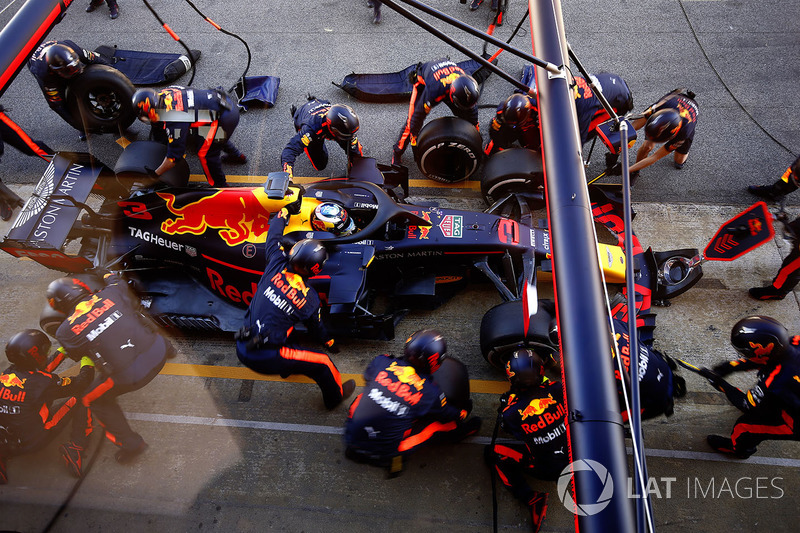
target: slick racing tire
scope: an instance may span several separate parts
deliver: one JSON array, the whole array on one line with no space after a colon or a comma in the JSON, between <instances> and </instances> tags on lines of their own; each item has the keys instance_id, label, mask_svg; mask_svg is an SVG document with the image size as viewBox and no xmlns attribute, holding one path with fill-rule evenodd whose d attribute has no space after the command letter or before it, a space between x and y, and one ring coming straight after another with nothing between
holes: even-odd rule
<instances>
[{"instance_id":1,"label":"slick racing tire","mask_svg":"<svg viewBox=\"0 0 800 533\"><path fill-rule=\"evenodd\" d=\"M97 64L86 66L84 72L71 80L66 91L66 101L69 112L77 123L72 125L88 133L109 133L120 132L132 124L136 117L132 102L132 97L135 91L134 85L122 72L109 66Z\"/></svg>"},{"instance_id":2,"label":"slick racing tire","mask_svg":"<svg viewBox=\"0 0 800 533\"><path fill-rule=\"evenodd\" d=\"M114 168L114 172L119 180L131 179L143 183L146 187L157 181L170 186L179 187L184 186L189 183L190 171L188 164L184 158L179 158L173 168L166 172L157 180L150 175L147 169L154 170L160 166L167 154L167 146L154 141L135 141L127 146L118 159Z\"/></svg>"},{"instance_id":3,"label":"slick racing tire","mask_svg":"<svg viewBox=\"0 0 800 533\"><path fill-rule=\"evenodd\" d=\"M50 336L54 338L57 330L67 317L67 315L52 308L49 304L45 303L44 307L40 316L39 322L41 330Z\"/></svg>"},{"instance_id":4,"label":"slick racing tire","mask_svg":"<svg viewBox=\"0 0 800 533\"><path fill-rule=\"evenodd\" d=\"M482 138L475 126L460 118L450 116L438 118L427 123L422 129L417 139L417 143L413 148L414 157L420 171L427 177L435 181L447 183L456 183L467 179L476 171L482 159Z\"/></svg>"},{"instance_id":5,"label":"slick racing tire","mask_svg":"<svg viewBox=\"0 0 800 533\"><path fill-rule=\"evenodd\" d=\"M489 157L484 167L483 177L481 179L481 193L489 206L506 196L516 192L544 196L544 177L541 154L536 151L524 148L510 148L496 153Z\"/></svg>"},{"instance_id":6,"label":"slick racing tire","mask_svg":"<svg viewBox=\"0 0 800 533\"><path fill-rule=\"evenodd\" d=\"M485 359L494 367L503 369L511 354L518 348L527 347L533 349L541 355L548 351L552 353L555 349L550 342L549 332L552 315L540 305L538 311L532 318L526 336L524 332L524 322L523 303L520 299L502 303L488 310L482 319L480 329L480 348Z\"/></svg>"}]
</instances>

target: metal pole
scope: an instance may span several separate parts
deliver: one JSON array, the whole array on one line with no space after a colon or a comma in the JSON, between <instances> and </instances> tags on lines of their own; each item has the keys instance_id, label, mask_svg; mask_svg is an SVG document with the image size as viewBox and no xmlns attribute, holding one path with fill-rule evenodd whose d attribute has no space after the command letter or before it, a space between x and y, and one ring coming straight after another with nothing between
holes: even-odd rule
<instances>
[{"instance_id":1,"label":"metal pole","mask_svg":"<svg viewBox=\"0 0 800 533\"><path fill-rule=\"evenodd\" d=\"M572 466L573 497L576 526L580 531L626 533L636 530L633 509L627 496L627 458L610 350L612 342L594 234L594 226L583 167L574 103L565 71L557 76L536 68L548 214L551 231L551 241L558 323L562 350L562 367L568 412L568 433ZM529 0L533 52L548 62L566 65L567 49L559 0Z\"/></svg>"},{"instance_id":2,"label":"metal pole","mask_svg":"<svg viewBox=\"0 0 800 533\"><path fill-rule=\"evenodd\" d=\"M641 407L638 376L639 370L639 348L634 280L631 192L629 169L629 156L627 148L628 138L628 124L624 121L620 125L622 153L623 199L624 217L624 237L626 260L626 286L629 299L628 306L628 320L630 371L631 411L629 417L633 443L634 469L634 494L636 505L637 531L644 532L646 520L652 532L653 526L650 513L651 502L646 489L647 472L641 427Z\"/></svg>"},{"instance_id":3,"label":"metal pole","mask_svg":"<svg viewBox=\"0 0 800 533\"><path fill-rule=\"evenodd\" d=\"M63 16L67 8L73 2L62 0L28 0L17 12L0 33L0 89L1 97L20 71L24 67L34 51Z\"/></svg>"}]
</instances>

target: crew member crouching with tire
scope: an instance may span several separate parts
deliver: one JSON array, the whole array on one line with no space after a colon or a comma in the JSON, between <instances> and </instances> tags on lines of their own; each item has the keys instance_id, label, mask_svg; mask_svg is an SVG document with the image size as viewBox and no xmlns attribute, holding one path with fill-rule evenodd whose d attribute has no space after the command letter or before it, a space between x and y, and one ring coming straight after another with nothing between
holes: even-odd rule
<instances>
[{"instance_id":1,"label":"crew member crouching with tire","mask_svg":"<svg viewBox=\"0 0 800 533\"><path fill-rule=\"evenodd\" d=\"M284 378L294 374L306 375L315 381L321 389L326 409L333 409L354 392L356 382L352 379L342 383L340 373L327 354L302 347L292 341L291 335L296 324L301 322L333 353L339 353L334 340L329 337L320 316L320 301L316 290L308 284L308 278L320 273L329 254L319 240L307 239L296 242L286 258L280 243L290 213L285 207L270 222L266 243L267 264L245 316L243 326L236 335L236 350L239 360L250 369L263 374L276 374ZM291 208L296 215L299 204Z\"/></svg>"},{"instance_id":2,"label":"crew member crouching with tire","mask_svg":"<svg viewBox=\"0 0 800 533\"><path fill-rule=\"evenodd\" d=\"M541 140L539 128L539 120L536 97L519 93L515 93L499 104L489 129L490 140L485 147L484 151L487 156L511 147L517 141L521 147L541 152Z\"/></svg>"},{"instance_id":3,"label":"crew member crouching with tire","mask_svg":"<svg viewBox=\"0 0 800 533\"><path fill-rule=\"evenodd\" d=\"M568 442L566 431L566 406L564 402L562 383L549 380L544 374L544 359L531 349L517 349L506 364L506 373L511 385L509 392L502 396L499 411L501 427L521 442L488 445L485 450L485 459L504 485L509 488L514 497L528 507L532 518L533 531L539 531L546 514L548 494L532 489L525 478L525 473L546 481L555 481L569 463Z\"/></svg>"},{"instance_id":4,"label":"crew member crouching with tire","mask_svg":"<svg viewBox=\"0 0 800 533\"><path fill-rule=\"evenodd\" d=\"M346 457L352 460L390 468L391 474L398 474L402 469L402 458L414 452L420 445L437 440L456 442L480 430L481 420L478 416L467 420L472 401L467 409L460 409L447 403L447 398L431 376L441 365L447 350L446 341L437 330L419 330L406 340L403 357L398 360L388 355L380 355L371 362L364 372L365 390L355 399L350 407L345 429Z\"/></svg>"},{"instance_id":5,"label":"crew member crouching with tire","mask_svg":"<svg viewBox=\"0 0 800 533\"><path fill-rule=\"evenodd\" d=\"M50 108L61 116L65 121L78 130L80 140L86 139L81 117L73 117L66 104L66 90L70 80L82 73L86 66L92 64L111 65L108 61L98 54L78 47L72 40L43 42L34 52L28 62L28 67L41 89Z\"/></svg>"},{"instance_id":6,"label":"crew member crouching with tire","mask_svg":"<svg viewBox=\"0 0 800 533\"><path fill-rule=\"evenodd\" d=\"M107 271L103 276L105 286L94 292L79 278L60 278L51 282L47 289L48 305L67 316L54 334L71 359L87 357L95 363L98 374L82 396L77 415L87 417L89 412L99 420L108 439L118 447L115 458L118 463L127 463L144 451L148 446L141 435L132 430L117 401L117 396L141 389L156 377L174 351L169 341L157 332L152 324L139 312L138 303L119 276ZM91 430L90 424L85 434L61 448L62 455L76 477L83 475L81 467Z\"/></svg>"},{"instance_id":7,"label":"crew member crouching with tire","mask_svg":"<svg viewBox=\"0 0 800 533\"><path fill-rule=\"evenodd\" d=\"M455 63L443 58L422 64L417 72L417 79L413 87L407 119L393 149L392 164L400 165L403 154L409 145L414 146L426 117L435 106L442 102L448 106L455 116L466 120L478 128L479 124L477 103L480 92L480 88L476 80Z\"/></svg>"},{"instance_id":8,"label":"crew member crouching with tire","mask_svg":"<svg viewBox=\"0 0 800 533\"><path fill-rule=\"evenodd\" d=\"M221 163L245 164L247 159L230 140L239 122L239 109L228 94L220 89L201 90L179 86L171 86L156 93L150 89L140 89L135 92L132 99L133 106L142 122L150 124L152 138L167 145L167 153L163 161L153 172L157 178L175 166L178 159L184 157L188 142L196 143L201 167L211 187L227 187L227 181Z\"/></svg>"}]
</instances>

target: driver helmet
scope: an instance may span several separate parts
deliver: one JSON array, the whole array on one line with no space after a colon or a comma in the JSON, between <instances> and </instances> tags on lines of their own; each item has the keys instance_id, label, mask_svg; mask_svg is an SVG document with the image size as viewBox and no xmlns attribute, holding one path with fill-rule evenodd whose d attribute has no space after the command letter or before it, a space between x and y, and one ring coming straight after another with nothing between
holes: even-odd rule
<instances>
[{"instance_id":1,"label":"driver helmet","mask_svg":"<svg viewBox=\"0 0 800 533\"><path fill-rule=\"evenodd\" d=\"M787 351L791 343L791 339L787 330L779 321L767 316L749 316L738 321L733 327L731 333L731 345L744 357L757 364L765 364L771 361L780 360Z\"/></svg>"},{"instance_id":2,"label":"driver helmet","mask_svg":"<svg viewBox=\"0 0 800 533\"><path fill-rule=\"evenodd\" d=\"M453 81L450 86L449 93L450 99L457 108L464 110L472 108L477 102L480 93L480 89L476 80L471 75L462 74Z\"/></svg>"},{"instance_id":3,"label":"driver helmet","mask_svg":"<svg viewBox=\"0 0 800 533\"><path fill-rule=\"evenodd\" d=\"M509 97L505 102L502 112L503 121L512 126L518 126L524 123L530 118L533 107L528 96L517 93Z\"/></svg>"},{"instance_id":4,"label":"driver helmet","mask_svg":"<svg viewBox=\"0 0 800 533\"><path fill-rule=\"evenodd\" d=\"M336 203L330 202L325 202L316 206L313 213L311 224L314 230L329 232L337 236L346 236L352 234L355 230L355 225L353 220L342 206Z\"/></svg>"},{"instance_id":5,"label":"driver helmet","mask_svg":"<svg viewBox=\"0 0 800 533\"><path fill-rule=\"evenodd\" d=\"M138 114L138 119L145 123L149 124L160 121L156 107L158 102L158 95L151 89L143 88L136 91L132 98L132 104L135 110Z\"/></svg>"},{"instance_id":6,"label":"driver helmet","mask_svg":"<svg viewBox=\"0 0 800 533\"><path fill-rule=\"evenodd\" d=\"M350 141L359 129L359 119L354 110L347 105L339 104L334 104L329 109L327 113L328 122L327 124L330 131L334 138L339 141Z\"/></svg>"},{"instance_id":7,"label":"driver helmet","mask_svg":"<svg viewBox=\"0 0 800 533\"><path fill-rule=\"evenodd\" d=\"M672 139L677 133L680 128L682 120L680 114L674 109L669 108L659 110L650 116L646 123L645 128L646 138L652 142L657 143L664 143Z\"/></svg>"},{"instance_id":8,"label":"driver helmet","mask_svg":"<svg viewBox=\"0 0 800 533\"><path fill-rule=\"evenodd\" d=\"M439 331L432 329L423 329L412 334L405 342L403 359L409 363L418 373L425 374L431 374L437 371L440 367L446 355L447 349L446 341Z\"/></svg>"},{"instance_id":9,"label":"driver helmet","mask_svg":"<svg viewBox=\"0 0 800 533\"><path fill-rule=\"evenodd\" d=\"M76 52L70 47L66 45L57 43L48 47L45 53L45 60L49 69L64 78L68 79L83 72L84 66Z\"/></svg>"},{"instance_id":10,"label":"driver helmet","mask_svg":"<svg viewBox=\"0 0 800 533\"><path fill-rule=\"evenodd\" d=\"M326 249L320 241L315 239L303 239L292 246L288 256L289 266L293 272L307 278L319 274L328 258L328 253Z\"/></svg>"},{"instance_id":11,"label":"driver helmet","mask_svg":"<svg viewBox=\"0 0 800 533\"><path fill-rule=\"evenodd\" d=\"M526 348L522 348L514 351L511 355L505 367L507 377L512 386L530 387L540 384L544 375L544 362L540 356L533 350Z\"/></svg>"},{"instance_id":12,"label":"driver helmet","mask_svg":"<svg viewBox=\"0 0 800 533\"><path fill-rule=\"evenodd\" d=\"M19 369L27 371L42 370L46 369L49 352L51 347L51 342L47 335L41 331L34 329L26 329L11 337L6 346L6 356L9 361Z\"/></svg>"},{"instance_id":13,"label":"driver helmet","mask_svg":"<svg viewBox=\"0 0 800 533\"><path fill-rule=\"evenodd\" d=\"M92 292L88 285L76 278L64 277L52 281L47 288L46 293L46 298L51 308L63 313L69 313L74 309L75 305Z\"/></svg>"}]
</instances>

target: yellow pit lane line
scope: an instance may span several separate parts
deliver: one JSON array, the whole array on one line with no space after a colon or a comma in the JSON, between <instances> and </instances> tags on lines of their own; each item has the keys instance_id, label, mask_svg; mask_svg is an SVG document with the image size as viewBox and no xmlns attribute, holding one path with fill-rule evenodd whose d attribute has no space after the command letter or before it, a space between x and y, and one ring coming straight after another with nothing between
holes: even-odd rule
<instances>
[{"instance_id":1,"label":"yellow pit lane line","mask_svg":"<svg viewBox=\"0 0 800 533\"><path fill-rule=\"evenodd\" d=\"M232 379L300 383L313 384L313 380L304 376L294 376L284 379L276 375L267 375L261 374L244 367L188 364L176 363L166 363L159 375L163 375ZM471 393L502 394L508 390L509 386L508 382L485 380L470 380L470 389ZM357 386L364 386L365 382L362 375L356 374L349 374L341 373L342 380L352 379L356 381Z\"/></svg>"}]
</instances>

